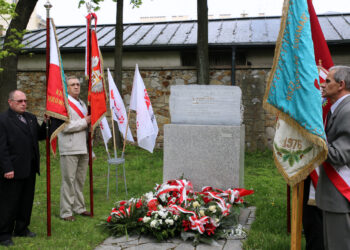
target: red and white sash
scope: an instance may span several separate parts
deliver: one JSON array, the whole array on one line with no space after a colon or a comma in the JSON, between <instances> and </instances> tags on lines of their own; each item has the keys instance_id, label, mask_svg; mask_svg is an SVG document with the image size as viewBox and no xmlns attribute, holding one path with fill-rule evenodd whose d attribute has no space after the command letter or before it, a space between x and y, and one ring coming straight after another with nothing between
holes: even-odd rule
<instances>
[{"instance_id":1,"label":"red and white sash","mask_svg":"<svg viewBox=\"0 0 350 250\"><path fill-rule=\"evenodd\" d=\"M82 119L87 115L87 111L85 107L77 100L69 95L68 96L68 102L70 106Z\"/></svg>"},{"instance_id":2,"label":"red and white sash","mask_svg":"<svg viewBox=\"0 0 350 250\"><path fill-rule=\"evenodd\" d=\"M326 162L325 161L322 165L328 177L340 193L350 202L350 170L349 166L342 166L338 172L330 163ZM311 180L310 186L309 199L308 204L313 205L315 205L315 192L318 180L319 171L319 167L316 168L316 169L311 172L310 176L312 181ZM325 119L324 124L325 129L327 124L327 119Z\"/></svg>"},{"instance_id":3,"label":"red and white sash","mask_svg":"<svg viewBox=\"0 0 350 250\"><path fill-rule=\"evenodd\" d=\"M332 165L327 162L324 162L323 165L325 171L328 177L341 194L350 202L350 169L348 166L344 166L339 169L339 171L336 170Z\"/></svg>"}]
</instances>

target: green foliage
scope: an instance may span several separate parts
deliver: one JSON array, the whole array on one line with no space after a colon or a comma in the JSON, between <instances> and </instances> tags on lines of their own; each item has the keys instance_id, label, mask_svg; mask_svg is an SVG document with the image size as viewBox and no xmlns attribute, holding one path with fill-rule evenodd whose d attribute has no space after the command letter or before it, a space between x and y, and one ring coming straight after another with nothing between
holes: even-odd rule
<instances>
[{"instance_id":1,"label":"green foliage","mask_svg":"<svg viewBox=\"0 0 350 250\"><path fill-rule=\"evenodd\" d=\"M89 3L91 4L91 10L96 11L98 11L100 9L99 4L105 0L92 0L88 2ZM142 0L130 0L130 4L134 7L132 8L139 8L142 4ZM87 0L79 0L78 8L79 8L83 5L87 4ZM113 2L117 2L119 0L112 0ZM123 0L122 0L120 1L125 1Z\"/></svg>"},{"instance_id":2,"label":"green foliage","mask_svg":"<svg viewBox=\"0 0 350 250\"><path fill-rule=\"evenodd\" d=\"M1 44L0 49L0 60L6 57L15 55L18 53L22 52L23 44L21 44L22 40L23 37L27 30L19 31L15 29L11 29L6 39L7 42ZM9 24L11 20L17 16L19 14L15 12L16 4L8 3L4 0L0 0L0 18ZM4 32L4 27L0 26L0 33ZM4 69L0 68L0 72L4 71L2 70Z\"/></svg>"},{"instance_id":3,"label":"green foliage","mask_svg":"<svg viewBox=\"0 0 350 250\"><path fill-rule=\"evenodd\" d=\"M10 20L17 15L15 12L15 10L16 4L12 3L9 3L4 0L0 0L0 19L4 20L5 22L9 23Z\"/></svg>"},{"instance_id":4,"label":"green foliage","mask_svg":"<svg viewBox=\"0 0 350 250\"><path fill-rule=\"evenodd\" d=\"M257 207L256 214L256 218L249 232L248 238L244 243L244 249L247 250L259 249L280 250L286 250L290 249L290 235L287 233L286 216L287 193L286 195L287 185L283 178L278 171L274 163L272 153L271 151L262 152L247 153L245 157L245 189L254 189L255 193L245 198L245 201ZM304 246L304 241L303 239L302 250Z\"/></svg>"}]
</instances>

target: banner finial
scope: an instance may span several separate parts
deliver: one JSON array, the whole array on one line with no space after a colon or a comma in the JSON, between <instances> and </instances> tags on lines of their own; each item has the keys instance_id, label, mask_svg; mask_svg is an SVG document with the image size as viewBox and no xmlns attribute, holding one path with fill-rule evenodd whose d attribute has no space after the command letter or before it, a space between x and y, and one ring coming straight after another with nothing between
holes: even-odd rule
<instances>
[{"instance_id":1,"label":"banner finial","mask_svg":"<svg viewBox=\"0 0 350 250\"><path fill-rule=\"evenodd\" d=\"M86 6L88 13L89 13L93 12L90 10L92 10L92 6L91 2L87 3L86 2Z\"/></svg>"},{"instance_id":2,"label":"banner finial","mask_svg":"<svg viewBox=\"0 0 350 250\"><path fill-rule=\"evenodd\" d=\"M49 0L47 0L47 1L44 5L45 9L46 7L47 14L47 18L49 18L50 17L49 12L50 12L50 8L52 8L52 5Z\"/></svg>"}]
</instances>

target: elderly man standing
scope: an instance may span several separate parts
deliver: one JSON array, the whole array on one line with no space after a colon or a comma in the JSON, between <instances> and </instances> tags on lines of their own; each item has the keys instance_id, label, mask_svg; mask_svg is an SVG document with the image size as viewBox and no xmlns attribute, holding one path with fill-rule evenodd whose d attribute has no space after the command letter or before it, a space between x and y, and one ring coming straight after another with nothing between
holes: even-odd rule
<instances>
[{"instance_id":1,"label":"elderly man standing","mask_svg":"<svg viewBox=\"0 0 350 250\"><path fill-rule=\"evenodd\" d=\"M39 126L36 118L33 114L26 112L27 102L26 96L22 91L16 90L9 93L9 109L0 115L0 245L7 246L13 245L12 236L25 237L34 237L37 235L28 229L30 222L33 204L36 178L36 173L39 173L39 165L40 165L38 140L45 139L45 123Z\"/></svg>"},{"instance_id":2,"label":"elderly man standing","mask_svg":"<svg viewBox=\"0 0 350 250\"><path fill-rule=\"evenodd\" d=\"M84 182L85 182L88 165L87 134L87 129L90 122L90 116L87 115L87 109L85 104L79 99L80 89L80 83L78 77L72 76L67 78L68 101L70 108L70 121L62 132L58 136L62 181L60 199L60 217L66 221L75 221L74 213L84 216L89 216L91 215L86 209L83 193Z\"/></svg>"},{"instance_id":3,"label":"elderly man standing","mask_svg":"<svg viewBox=\"0 0 350 250\"><path fill-rule=\"evenodd\" d=\"M328 143L328 154L326 162L321 166L320 171L316 194L316 202L318 207L323 211L323 217L324 245L325 249L343 250L350 249L350 167L350 72L350 67L344 66L335 66L330 69L325 83L321 84L323 97L327 97L332 103L331 109L327 117L326 132Z\"/></svg>"}]
</instances>

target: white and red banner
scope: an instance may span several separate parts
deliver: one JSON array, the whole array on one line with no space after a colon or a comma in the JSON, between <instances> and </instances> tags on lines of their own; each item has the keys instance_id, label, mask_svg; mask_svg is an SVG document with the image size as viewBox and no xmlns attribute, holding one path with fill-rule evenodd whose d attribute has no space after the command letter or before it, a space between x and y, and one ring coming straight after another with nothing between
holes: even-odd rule
<instances>
[{"instance_id":1,"label":"white and red banner","mask_svg":"<svg viewBox=\"0 0 350 250\"><path fill-rule=\"evenodd\" d=\"M121 96L115 84L112 76L108 67L107 72L108 70L108 74L109 92L110 108L112 111L113 120L117 122L118 123L118 127L120 132L123 136L125 140L125 137L126 129L128 129L126 139L132 142L134 142L134 140L130 129L128 125L128 120L126 110Z\"/></svg>"},{"instance_id":2,"label":"white and red banner","mask_svg":"<svg viewBox=\"0 0 350 250\"><path fill-rule=\"evenodd\" d=\"M65 127L65 122L69 121L69 112L65 80L64 75L63 68L61 64L61 58L57 39L55 26L52 19L50 19L50 58L48 80L46 102L46 114L51 116L50 135L50 140L51 148L54 154L56 153L57 141L57 136L60 131Z\"/></svg>"},{"instance_id":3,"label":"white and red banner","mask_svg":"<svg viewBox=\"0 0 350 250\"><path fill-rule=\"evenodd\" d=\"M150 99L141 76L139 72L138 65L136 65L134 78L133 85L130 102L130 109L136 111L136 121L137 135L138 145L152 153L155 146L156 138L158 134L158 127L157 123L156 118L153 111Z\"/></svg>"},{"instance_id":4,"label":"white and red banner","mask_svg":"<svg viewBox=\"0 0 350 250\"><path fill-rule=\"evenodd\" d=\"M99 124L100 120L104 117L107 110L106 103L107 94L106 93L103 72L102 56L98 45L98 41L96 33L96 22L97 18L95 14L91 13L87 16L88 26L87 41L88 41L86 49L87 51L87 56L86 67L89 81L88 92L88 103L90 107L91 111L91 119L92 135L94 130ZM90 20L93 16L95 19L95 29L89 29Z\"/></svg>"},{"instance_id":5,"label":"white and red banner","mask_svg":"<svg viewBox=\"0 0 350 250\"><path fill-rule=\"evenodd\" d=\"M106 117L104 117L100 122L100 126L101 132L104 142L107 153L108 151L108 142L111 137L112 137L110 128L109 127Z\"/></svg>"}]
</instances>

